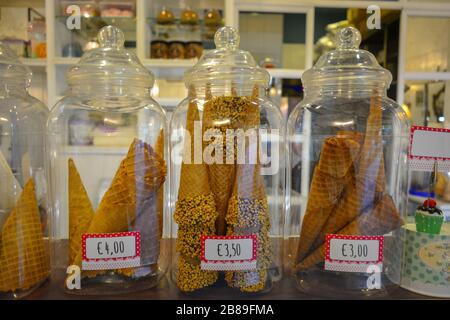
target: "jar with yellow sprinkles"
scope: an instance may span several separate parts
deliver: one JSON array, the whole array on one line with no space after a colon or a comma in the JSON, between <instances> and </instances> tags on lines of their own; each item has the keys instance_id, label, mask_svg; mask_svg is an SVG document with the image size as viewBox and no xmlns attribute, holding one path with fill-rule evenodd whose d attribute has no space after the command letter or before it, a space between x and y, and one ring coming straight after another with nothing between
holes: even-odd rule
<instances>
[{"instance_id":1,"label":"jar with yellow sprinkles","mask_svg":"<svg viewBox=\"0 0 450 320\"><path fill-rule=\"evenodd\" d=\"M243 293L257 293L269 291L281 276L284 212L285 178L284 129L282 116L278 106L268 98L266 91L270 78L267 71L258 67L250 53L239 49L239 36L236 30L230 27L223 27L216 32L215 39L216 49L205 53L194 67L186 72L185 77L188 95L177 107L172 117L170 126L171 162L171 186L173 222L172 233L175 257L172 261L173 278L180 290L187 293L203 290L236 290Z\"/></svg>"}]
</instances>

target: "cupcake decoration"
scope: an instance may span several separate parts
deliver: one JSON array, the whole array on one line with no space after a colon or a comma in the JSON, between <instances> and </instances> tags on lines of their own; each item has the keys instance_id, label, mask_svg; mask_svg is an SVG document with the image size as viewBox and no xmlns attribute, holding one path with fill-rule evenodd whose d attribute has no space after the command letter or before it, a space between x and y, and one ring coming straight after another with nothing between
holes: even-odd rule
<instances>
[{"instance_id":1,"label":"cupcake decoration","mask_svg":"<svg viewBox=\"0 0 450 320\"><path fill-rule=\"evenodd\" d=\"M424 201L423 205L419 206L416 211L415 215L416 229L418 232L422 232L432 234L440 234L441 228L444 220L443 211L436 207L436 201L432 199L429 199Z\"/></svg>"}]
</instances>

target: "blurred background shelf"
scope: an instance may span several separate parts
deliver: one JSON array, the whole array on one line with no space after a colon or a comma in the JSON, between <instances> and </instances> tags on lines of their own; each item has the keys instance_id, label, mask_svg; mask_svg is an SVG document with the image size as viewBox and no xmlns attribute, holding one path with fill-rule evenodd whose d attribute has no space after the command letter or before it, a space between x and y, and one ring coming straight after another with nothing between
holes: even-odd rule
<instances>
[{"instance_id":1,"label":"blurred background shelf","mask_svg":"<svg viewBox=\"0 0 450 320\"><path fill-rule=\"evenodd\" d=\"M47 59L43 58L20 58L20 61L24 64L28 66L37 67L46 67L47 65Z\"/></svg>"},{"instance_id":2,"label":"blurred background shelf","mask_svg":"<svg viewBox=\"0 0 450 320\"><path fill-rule=\"evenodd\" d=\"M153 67L158 68L185 68L185 69L193 67L197 61L197 59L143 59L142 62L144 66L151 68Z\"/></svg>"},{"instance_id":3,"label":"blurred background shelf","mask_svg":"<svg viewBox=\"0 0 450 320\"><path fill-rule=\"evenodd\" d=\"M56 65L73 65L77 63L80 59L81 58L75 57L77 58L67 57L56 57L53 59L53 63Z\"/></svg>"}]
</instances>

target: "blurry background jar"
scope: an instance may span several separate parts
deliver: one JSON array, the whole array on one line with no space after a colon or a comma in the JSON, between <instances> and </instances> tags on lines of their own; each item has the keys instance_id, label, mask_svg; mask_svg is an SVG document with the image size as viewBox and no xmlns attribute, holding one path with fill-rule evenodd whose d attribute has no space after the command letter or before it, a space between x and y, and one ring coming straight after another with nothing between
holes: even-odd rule
<instances>
[{"instance_id":1,"label":"blurry background jar","mask_svg":"<svg viewBox=\"0 0 450 320\"><path fill-rule=\"evenodd\" d=\"M62 50L62 56L65 57L81 57L83 52L83 50L81 46L78 42L72 42L65 44Z\"/></svg>"},{"instance_id":2,"label":"blurry background jar","mask_svg":"<svg viewBox=\"0 0 450 320\"><path fill-rule=\"evenodd\" d=\"M183 42L179 41L173 41L169 43L169 58L174 59L184 59L185 57L185 48Z\"/></svg>"},{"instance_id":3,"label":"blurry background jar","mask_svg":"<svg viewBox=\"0 0 450 320\"><path fill-rule=\"evenodd\" d=\"M169 10L164 7L163 7L161 11L159 13L157 17L157 23L162 25L173 24L175 21L175 17L173 13Z\"/></svg>"},{"instance_id":4,"label":"blurry background jar","mask_svg":"<svg viewBox=\"0 0 450 320\"><path fill-rule=\"evenodd\" d=\"M181 12L180 23L183 25L198 25L199 20L198 15L197 13L189 8L186 9Z\"/></svg>"},{"instance_id":5,"label":"blurry background jar","mask_svg":"<svg viewBox=\"0 0 450 320\"><path fill-rule=\"evenodd\" d=\"M204 18L204 22L205 26L210 27L217 27L221 25L222 21L222 17L220 11L216 9L209 9L205 10Z\"/></svg>"},{"instance_id":6,"label":"blurry background jar","mask_svg":"<svg viewBox=\"0 0 450 320\"><path fill-rule=\"evenodd\" d=\"M47 213L47 197L46 178L44 164L44 155L45 127L48 116L48 109L38 100L28 94L28 90L32 75L28 68L21 64L13 52L0 42L0 240L0 298L20 298L28 294L41 285L50 275L49 259Z\"/></svg>"},{"instance_id":7,"label":"blurry background jar","mask_svg":"<svg viewBox=\"0 0 450 320\"><path fill-rule=\"evenodd\" d=\"M98 43L97 39L93 38L94 39L91 39L87 42L85 44L83 48L83 52L87 52L97 48L99 47L99 43Z\"/></svg>"},{"instance_id":8,"label":"blurry background jar","mask_svg":"<svg viewBox=\"0 0 450 320\"><path fill-rule=\"evenodd\" d=\"M200 58L203 52L203 48L201 42L190 42L185 44L185 58L187 59Z\"/></svg>"},{"instance_id":9,"label":"blurry background jar","mask_svg":"<svg viewBox=\"0 0 450 320\"><path fill-rule=\"evenodd\" d=\"M169 46L167 42L160 40L156 40L151 42L151 58L158 59L165 59L169 58Z\"/></svg>"},{"instance_id":10,"label":"blurry background jar","mask_svg":"<svg viewBox=\"0 0 450 320\"><path fill-rule=\"evenodd\" d=\"M29 23L28 30L29 42L30 40L31 53L30 58L46 58L47 54L46 50L46 25L44 19L35 19Z\"/></svg>"}]
</instances>

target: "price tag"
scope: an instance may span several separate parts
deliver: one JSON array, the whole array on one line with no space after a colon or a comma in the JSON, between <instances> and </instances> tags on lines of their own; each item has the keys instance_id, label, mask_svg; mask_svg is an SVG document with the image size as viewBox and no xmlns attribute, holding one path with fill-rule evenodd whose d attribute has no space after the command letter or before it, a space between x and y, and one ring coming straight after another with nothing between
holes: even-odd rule
<instances>
[{"instance_id":1,"label":"price tag","mask_svg":"<svg viewBox=\"0 0 450 320\"><path fill-rule=\"evenodd\" d=\"M236 270L256 270L257 254L257 235L249 235L247 236L202 236L201 241L201 270L215 270L219 271Z\"/></svg>"},{"instance_id":2,"label":"price tag","mask_svg":"<svg viewBox=\"0 0 450 320\"><path fill-rule=\"evenodd\" d=\"M139 267L141 263L140 254L140 232L125 232L121 233L93 234L83 234L82 239L82 270L105 270L126 268L135 267Z\"/></svg>"},{"instance_id":3,"label":"price tag","mask_svg":"<svg viewBox=\"0 0 450 320\"><path fill-rule=\"evenodd\" d=\"M433 171L436 162L438 171L446 172L450 171L450 129L435 128L419 126L413 126L411 129L410 138L409 161L409 168L416 171Z\"/></svg>"},{"instance_id":4,"label":"price tag","mask_svg":"<svg viewBox=\"0 0 450 320\"><path fill-rule=\"evenodd\" d=\"M384 238L383 236L360 236L342 235L328 234L326 237L326 245L325 270L348 272L359 272L366 273L369 267L377 266L382 271Z\"/></svg>"}]
</instances>

